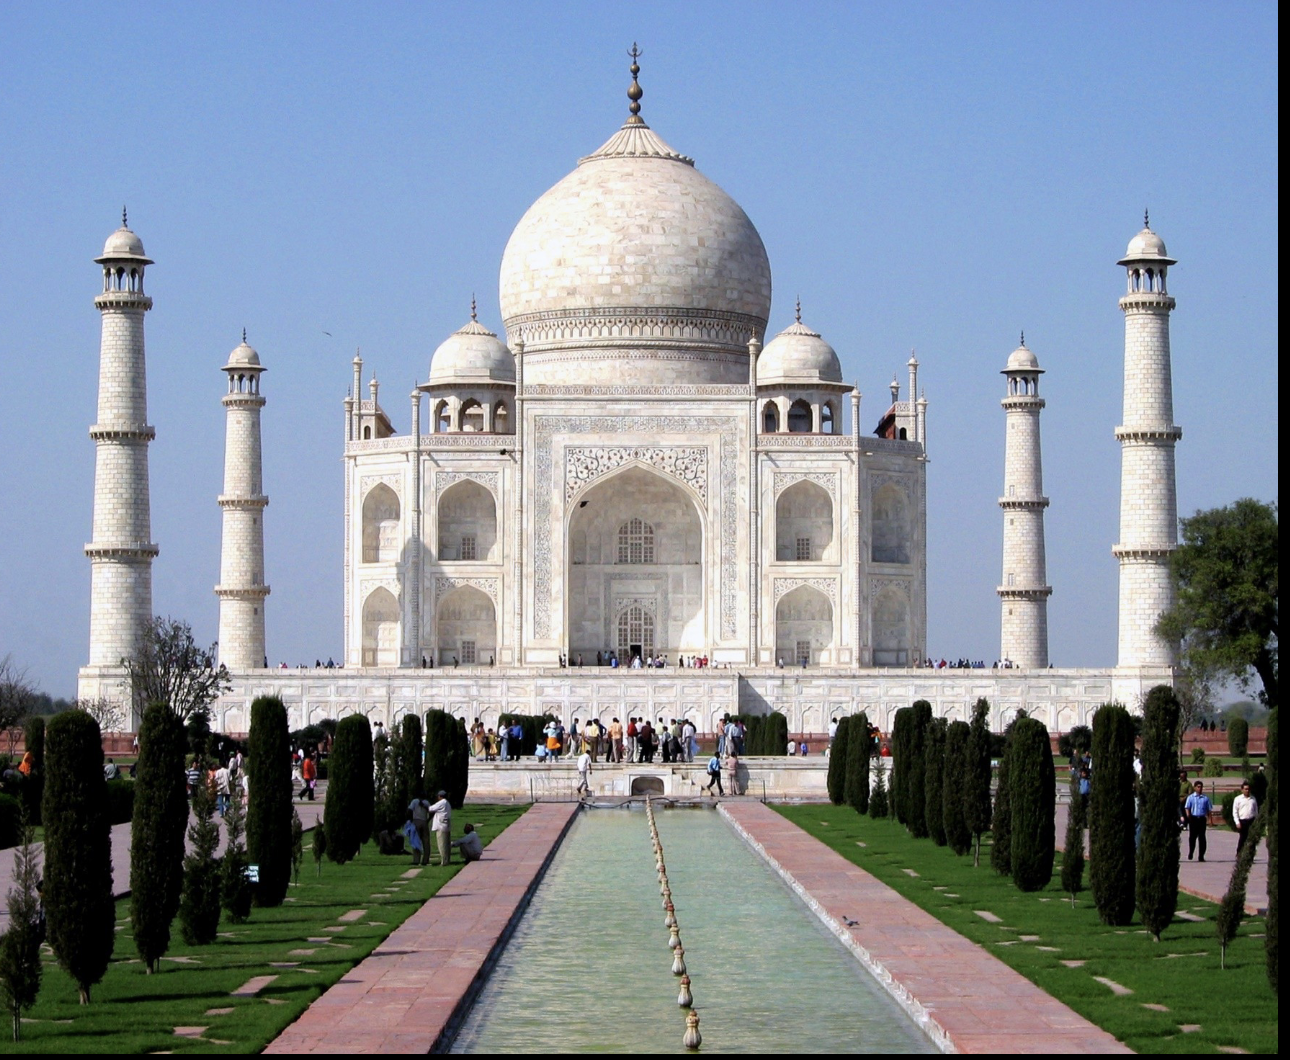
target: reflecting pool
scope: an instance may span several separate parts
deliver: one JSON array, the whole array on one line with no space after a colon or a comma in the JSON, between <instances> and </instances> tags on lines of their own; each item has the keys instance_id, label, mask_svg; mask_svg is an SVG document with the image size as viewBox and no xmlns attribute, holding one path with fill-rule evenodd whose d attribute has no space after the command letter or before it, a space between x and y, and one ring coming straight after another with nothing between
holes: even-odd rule
<instances>
[{"instance_id":1,"label":"reflecting pool","mask_svg":"<svg viewBox=\"0 0 1290 1060\"><path fill-rule=\"evenodd\" d=\"M453 1052L681 1052L686 1013L680 1008L646 816L638 810L587 810L576 820L513 937L456 1037ZM852 955L714 811L658 810L656 817L706 1052L935 1052L936 1048Z\"/></svg>"}]
</instances>

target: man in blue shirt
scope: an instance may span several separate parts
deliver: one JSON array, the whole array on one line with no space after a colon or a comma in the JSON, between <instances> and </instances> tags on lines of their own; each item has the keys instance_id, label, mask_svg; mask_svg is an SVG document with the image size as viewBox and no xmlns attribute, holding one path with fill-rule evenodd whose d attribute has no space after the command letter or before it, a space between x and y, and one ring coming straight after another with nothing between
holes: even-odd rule
<instances>
[{"instance_id":1,"label":"man in blue shirt","mask_svg":"<svg viewBox=\"0 0 1290 1060\"><path fill-rule=\"evenodd\" d=\"M1188 797L1184 806L1189 832L1188 848L1189 846L1188 860L1192 860L1198 844L1199 846L1199 861L1204 862L1207 847L1206 832L1208 815L1212 807L1211 801L1203 792L1203 782L1198 780L1193 783L1193 792Z\"/></svg>"}]
</instances>

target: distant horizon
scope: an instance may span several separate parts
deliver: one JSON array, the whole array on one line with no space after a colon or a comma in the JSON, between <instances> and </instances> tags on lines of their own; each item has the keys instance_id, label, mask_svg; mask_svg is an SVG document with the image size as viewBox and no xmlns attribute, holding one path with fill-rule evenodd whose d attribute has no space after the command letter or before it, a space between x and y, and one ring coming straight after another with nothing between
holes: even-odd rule
<instances>
[{"instance_id":1,"label":"distant horizon","mask_svg":"<svg viewBox=\"0 0 1290 1060\"><path fill-rule=\"evenodd\" d=\"M0 11L0 54L10 72L0 126L7 245L23 252L0 291L0 349L11 376L0 402L8 432L0 523L0 650L49 694L69 698L87 656L90 522L98 348L96 256L125 204L149 254L148 381L150 403L155 612L189 620L200 643L215 640L224 426L220 366L245 327L264 361L268 661L341 658L341 407L356 346L381 381L398 430L407 431L405 396L440 342L467 320L473 291L482 323L500 334L496 264L524 209L615 130L626 115L627 47L640 41L645 121L743 205L768 246L776 291L768 337L792 322L794 297L864 393L861 430L867 435L888 403L887 382L917 348L928 411L928 650L933 658L998 658L1004 364L1022 329L1045 371L1043 419L1051 656L1056 667L1115 665L1119 467L1123 270L1116 266L1146 207L1178 265L1170 271L1175 418L1185 433L1178 447L1179 514L1278 494L1277 8L1179 5L1171 14L1106 5L893 11L869 5L810 4L789 10L667 3L625 13L577 3L553 12L503 4L489 12L401 9L382 21L325 4L307 21L241 4L157 10L127 23L91 4Z\"/></svg>"}]
</instances>

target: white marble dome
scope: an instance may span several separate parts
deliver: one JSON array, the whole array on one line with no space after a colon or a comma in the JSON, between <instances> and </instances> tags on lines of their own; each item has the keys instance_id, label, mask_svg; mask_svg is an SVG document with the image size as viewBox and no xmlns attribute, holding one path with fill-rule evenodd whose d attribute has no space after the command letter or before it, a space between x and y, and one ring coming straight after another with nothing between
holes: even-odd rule
<instances>
[{"instance_id":1,"label":"white marble dome","mask_svg":"<svg viewBox=\"0 0 1290 1060\"><path fill-rule=\"evenodd\" d=\"M801 385L820 383L842 383L842 375L840 362L835 351L819 334L802 323L800 319L780 333L765 346L758 360L757 381L760 386L780 382Z\"/></svg>"},{"instance_id":2,"label":"white marble dome","mask_svg":"<svg viewBox=\"0 0 1290 1060\"><path fill-rule=\"evenodd\" d=\"M1032 351L1023 344L1013 351L1008 358L1006 371L1040 371L1037 358Z\"/></svg>"},{"instance_id":3,"label":"white marble dome","mask_svg":"<svg viewBox=\"0 0 1290 1060\"><path fill-rule=\"evenodd\" d=\"M1129 243L1124 257L1118 264L1124 265L1135 261L1158 261L1165 264L1174 264L1173 259L1168 258L1165 244L1161 237L1148 227L1144 228L1134 236Z\"/></svg>"},{"instance_id":4,"label":"white marble dome","mask_svg":"<svg viewBox=\"0 0 1290 1060\"><path fill-rule=\"evenodd\" d=\"M250 367L259 367L261 364L258 352L248 344L244 334L242 342L230 353L225 368Z\"/></svg>"},{"instance_id":5,"label":"white marble dome","mask_svg":"<svg viewBox=\"0 0 1290 1060\"><path fill-rule=\"evenodd\" d=\"M108 237L101 256L94 260L100 264L110 260L133 260L151 264L151 259L147 259L141 239L124 224Z\"/></svg>"},{"instance_id":6,"label":"white marble dome","mask_svg":"<svg viewBox=\"0 0 1290 1060\"><path fill-rule=\"evenodd\" d=\"M504 253L500 273L500 299L504 325L511 341L524 341L525 384L622 382L747 383L749 338L763 335L771 301L771 274L766 250L754 225L738 203L635 117L533 204L514 229Z\"/></svg>"},{"instance_id":7,"label":"white marble dome","mask_svg":"<svg viewBox=\"0 0 1290 1060\"><path fill-rule=\"evenodd\" d=\"M473 318L463 327L454 333L435 350L430 363L429 382L433 384L502 382L513 384L515 380L514 359L511 353L495 334L479 323Z\"/></svg>"}]
</instances>

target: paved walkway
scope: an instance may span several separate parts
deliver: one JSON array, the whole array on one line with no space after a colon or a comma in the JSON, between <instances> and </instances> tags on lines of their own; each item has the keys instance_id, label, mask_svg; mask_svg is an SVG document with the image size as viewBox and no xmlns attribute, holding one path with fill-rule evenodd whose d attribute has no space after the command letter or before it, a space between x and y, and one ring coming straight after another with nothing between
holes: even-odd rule
<instances>
[{"instance_id":1,"label":"paved walkway","mask_svg":"<svg viewBox=\"0 0 1290 1060\"><path fill-rule=\"evenodd\" d=\"M1181 836L1182 854L1180 865L1180 890L1188 894L1218 903L1226 892L1236 857L1236 834L1229 830L1210 827L1207 831L1208 848L1205 862L1188 861L1186 855L1186 833ZM1246 913L1252 915L1260 915L1267 910L1267 863L1266 842L1261 842L1247 885ZM1056 813L1057 849L1063 850L1069 805L1059 802ZM1085 848L1087 854L1089 841L1086 831Z\"/></svg>"},{"instance_id":2,"label":"paved walkway","mask_svg":"<svg viewBox=\"0 0 1290 1060\"><path fill-rule=\"evenodd\" d=\"M451 1030L486 977L488 969L521 916L531 894L579 807L573 803L538 803L485 848L482 860L466 866L369 956L320 997L264 1051L271 1053L428 1053Z\"/></svg>"},{"instance_id":3,"label":"paved walkway","mask_svg":"<svg viewBox=\"0 0 1290 1060\"><path fill-rule=\"evenodd\" d=\"M1131 1050L986 952L766 806L756 802L723 803L720 810L869 969L935 1041L955 1051L970 1053L1127 1053ZM863 922L847 927L844 920L863 912Z\"/></svg>"}]
</instances>

